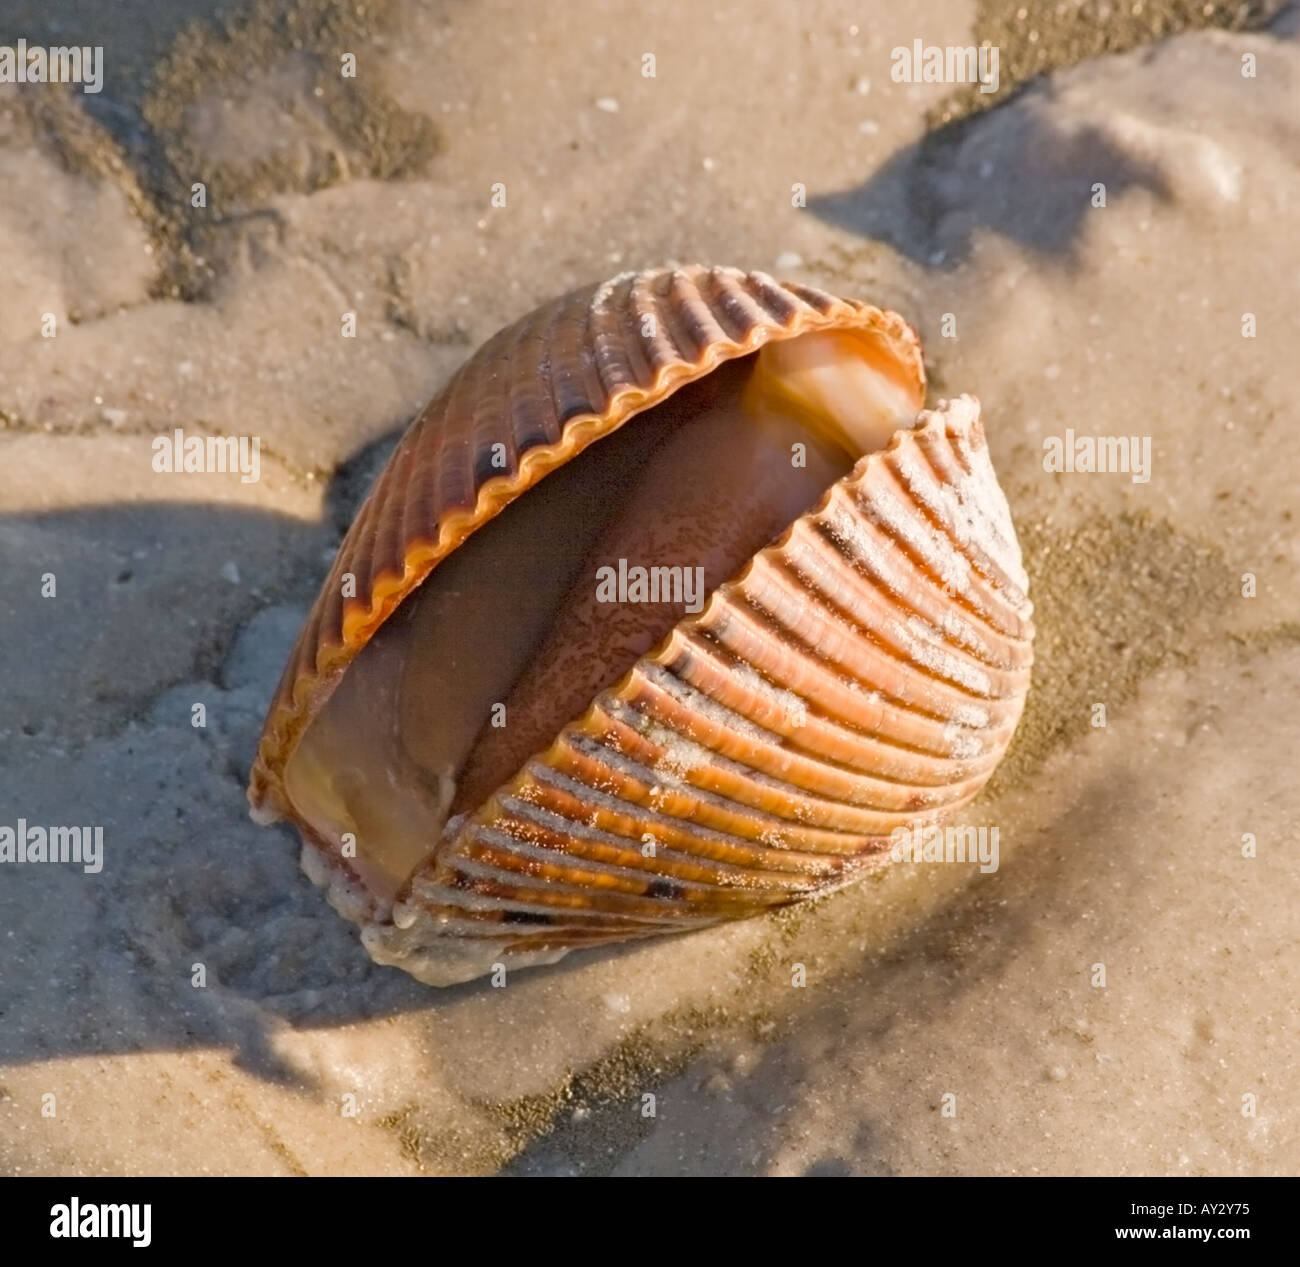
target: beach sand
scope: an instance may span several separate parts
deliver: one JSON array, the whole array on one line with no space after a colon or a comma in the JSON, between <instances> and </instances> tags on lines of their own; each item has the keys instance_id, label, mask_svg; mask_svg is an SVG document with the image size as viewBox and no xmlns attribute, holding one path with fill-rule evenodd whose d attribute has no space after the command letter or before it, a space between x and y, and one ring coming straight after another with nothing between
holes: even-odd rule
<instances>
[{"instance_id":1,"label":"beach sand","mask_svg":"<svg viewBox=\"0 0 1300 1267\"><path fill-rule=\"evenodd\" d=\"M759 3L723 7L578 0L561 28L550 10L497 3L264 4L236 10L230 27L202 0L108 21L94 3L9 3L0 41L105 44L105 92L0 86L0 821L103 826L103 868L0 865L0 1172L18 1174L257 1173L1284 1174L1300 1169L1299 789L1294 780L1300 693L1300 449L1293 379L1300 272L1300 16L1277 5L1082 5ZM756 268L899 309L922 333L933 396L975 393L1025 552L1038 624L1034 686L1010 755L961 821L1000 827L999 869L901 864L820 902L737 924L438 992L375 964L300 871L295 836L249 822L244 788L264 709L334 548L400 431L479 341L547 297L622 269L697 260ZM890 82L890 50L926 44L998 43L1002 92ZM174 430L261 437L261 477L156 474L150 441ZM1149 437L1151 478L1045 471L1044 441L1067 433ZM355 84L336 73L342 52L358 55Z\"/></svg>"}]
</instances>

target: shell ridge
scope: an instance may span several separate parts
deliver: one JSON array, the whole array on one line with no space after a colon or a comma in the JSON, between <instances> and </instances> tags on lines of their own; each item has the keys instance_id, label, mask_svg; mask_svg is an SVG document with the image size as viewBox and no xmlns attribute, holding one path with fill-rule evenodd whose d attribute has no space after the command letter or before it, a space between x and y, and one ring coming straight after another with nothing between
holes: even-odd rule
<instances>
[{"instance_id":1,"label":"shell ridge","mask_svg":"<svg viewBox=\"0 0 1300 1267\"><path fill-rule=\"evenodd\" d=\"M944 589L941 580L898 544L882 526L860 513L852 489L837 485L824 512L813 520L813 526L831 545L848 566L871 577L887 598L930 620L932 609L950 608L948 630L970 647L982 649L1001 645L1011 656L1011 649L1019 645L977 609L962 603L951 611L952 599ZM921 607L920 595L926 599Z\"/></svg>"},{"instance_id":2,"label":"shell ridge","mask_svg":"<svg viewBox=\"0 0 1300 1267\"><path fill-rule=\"evenodd\" d=\"M562 872L567 865L575 875L588 873L595 883L616 887L620 891L643 896L656 880L667 877L682 888L681 898L690 903L718 902L723 907L744 898L743 888L773 887L774 880L785 887L793 878L788 874L761 876L742 867L714 865L714 880L699 877L700 864L697 859L665 849L657 852L653 860L645 858L633 842L626 842L621 850L607 845L604 852L622 855L619 859L599 856L594 849L596 842L585 839L574 841L572 849L520 839L488 827L475 834L475 843L489 842L518 862L537 864L536 876ZM552 829L559 836L567 830L561 818ZM507 862L498 864L503 871L513 870ZM806 888L816 882L809 876Z\"/></svg>"},{"instance_id":3,"label":"shell ridge","mask_svg":"<svg viewBox=\"0 0 1300 1267\"><path fill-rule=\"evenodd\" d=\"M715 854L690 852L710 849L762 859L763 868L774 872L819 871L825 867L827 855L754 840L712 828L704 831L685 830L683 820L674 818L653 807L637 807L641 812L639 824L627 803L610 794L598 792L556 767L534 760L528 768L528 777L534 782L553 786L576 800L586 798L609 813L626 818L636 827L652 827L656 841L672 839L674 851L692 856L714 858ZM635 843L642 842L639 834Z\"/></svg>"},{"instance_id":4,"label":"shell ridge","mask_svg":"<svg viewBox=\"0 0 1300 1267\"><path fill-rule=\"evenodd\" d=\"M1023 607L1027 599L1023 569L1012 530L1009 540L1003 526L1011 520L986 449L980 451L961 481L952 481L947 462L963 471L961 464L953 461L952 435L946 430L927 434L928 443L920 442L907 451L917 466L904 471L901 449L892 466L896 474L905 479L919 506L941 527L1011 607ZM958 515L965 517L965 531L959 531Z\"/></svg>"},{"instance_id":5,"label":"shell ridge","mask_svg":"<svg viewBox=\"0 0 1300 1267\"><path fill-rule=\"evenodd\" d=\"M851 618L833 594L822 594L815 579L800 577L783 550L757 580L757 569L746 578L746 602L760 610L784 636L798 643L806 656L815 657L869 690L871 680L847 658L854 643L863 643L863 651L890 666L912 684L938 694L932 705L921 710L942 715L952 712L954 692L968 700L991 701L1001 699L984 667L972 659L960 660L961 653L947 642L942 631L920 617L911 617L924 628L907 636L898 631L894 642L873 622ZM807 595L802 607L806 618L803 628L791 623L788 616ZM919 639L929 639L923 651Z\"/></svg>"},{"instance_id":6,"label":"shell ridge","mask_svg":"<svg viewBox=\"0 0 1300 1267\"><path fill-rule=\"evenodd\" d=\"M574 746L586 751L588 756L618 772L627 780L640 786L644 800L659 800L658 810L680 821L688 823L695 814L708 818L717 816L763 826L756 834L769 833L772 841L783 839L792 828L806 826L797 819L786 817L736 801L712 789L692 787L688 798L697 805L687 814L672 814L665 806L683 797L683 787L665 788L653 765L638 760L622 752L600 744L598 740L576 730L567 737ZM847 852L842 842L843 833L833 828L822 828L820 824L814 824L822 833L815 840L809 835L808 848L825 845L828 852ZM631 749L636 752L647 747L633 729L609 718L609 725L619 730Z\"/></svg>"},{"instance_id":7,"label":"shell ridge","mask_svg":"<svg viewBox=\"0 0 1300 1267\"><path fill-rule=\"evenodd\" d=\"M825 735L840 749L859 752L863 763L873 767L873 775L883 783L926 787L943 785L960 774L960 765L948 754L936 755L881 739L877 734L856 727L843 717L824 712L809 702L801 726L794 726L789 712L756 691L750 691L747 699L753 712L740 715L790 742L799 731ZM897 773L890 773L880 767L888 761ZM663 666L666 672L678 674L677 666ZM717 655L726 656L725 650L718 648ZM700 654L715 654L705 651L701 645ZM845 757L845 764L854 767ZM778 730L778 722L785 723Z\"/></svg>"},{"instance_id":8,"label":"shell ridge","mask_svg":"<svg viewBox=\"0 0 1300 1267\"><path fill-rule=\"evenodd\" d=\"M795 741L783 741L777 736L763 738L735 732L722 721L697 712L694 721L696 732L683 731L675 722L684 709L664 710L661 705L653 714L658 723L683 735L710 751L776 781L774 785L788 784L812 796L835 797L859 808L885 813L900 809L898 790L906 784L881 780L827 753L799 747ZM943 784L928 804L935 809L946 802L942 793L965 787L965 783L955 781ZM654 687L663 698L679 703L671 693L661 687Z\"/></svg>"},{"instance_id":9,"label":"shell ridge","mask_svg":"<svg viewBox=\"0 0 1300 1267\"><path fill-rule=\"evenodd\" d=\"M797 873L771 872L673 849L658 842L654 858L648 858L642 853L640 840L592 830L583 834L573 833L574 821L547 808L532 806L527 811L528 820L550 828L552 837L558 837L563 843L544 843L499 833L500 843L515 842L520 852L541 859L563 856L579 857L592 867L604 866L642 882L648 877L664 874L683 882L721 891L733 891L741 883L786 885L792 883ZM503 798L503 808L517 817L520 805ZM492 832L491 828L484 827L474 835L481 837ZM699 872L706 872L714 878L707 879Z\"/></svg>"},{"instance_id":10,"label":"shell ridge","mask_svg":"<svg viewBox=\"0 0 1300 1267\"><path fill-rule=\"evenodd\" d=\"M869 491L860 488L855 491L855 508L860 515L883 532L896 549L904 553L954 601L979 615L1003 637L1018 637L1015 620L1010 609L992 587L980 576L967 556L949 536L927 518L921 524L909 511L911 502L906 485L900 481L890 465L881 462L875 469L876 479Z\"/></svg>"},{"instance_id":11,"label":"shell ridge","mask_svg":"<svg viewBox=\"0 0 1300 1267\"><path fill-rule=\"evenodd\" d=\"M966 627L945 619L897 600L881 582L855 569L838 549L816 556L817 569L808 568L803 552L808 546L803 532L793 535L782 551L782 563L793 577L848 626L868 634L888 648L892 655L906 656L903 641L894 628L905 619L919 619L943 639L948 653L961 657L971 670L978 670L999 686L991 692L993 698L1005 698L1021 689L1027 672L1012 665L995 663L987 647L976 644ZM817 527L810 523L806 531L815 532Z\"/></svg>"},{"instance_id":12,"label":"shell ridge","mask_svg":"<svg viewBox=\"0 0 1300 1267\"><path fill-rule=\"evenodd\" d=\"M817 655L804 654L804 686L818 691L816 698L824 709L833 707L831 701L839 701L843 707L839 715L855 722L877 741L937 756L945 753L944 729L947 723L944 715L923 712L912 700L898 699L880 686L866 691L845 680L832 664ZM736 607L732 613L734 620L730 644L742 660L762 674L766 666L754 652L766 644L763 614L754 609Z\"/></svg>"},{"instance_id":13,"label":"shell ridge","mask_svg":"<svg viewBox=\"0 0 1300 1267\"><path fill-rule=\"evenodd\" d=\"M721 797L747 810L769 813L794 824L813 824L848 835L876 836L881 815L807 791L790 782L774 778L757 769L745 766L715 752L706 770L711 786L702 788L699 781L705 777L699 766L687 766L679 772L670 758L658 757L649 766L662 783L692 787L697 795L704 793ZM652 734L646 735L627 714L636 711L612 700L611 717L619 724L638 736L649 753L666 753L663 741ZM688 742L684 736L672 735L672 739L680 743ZM779 809L771 805L776 798L784 802Z\"/></svg>"}]
</instances>

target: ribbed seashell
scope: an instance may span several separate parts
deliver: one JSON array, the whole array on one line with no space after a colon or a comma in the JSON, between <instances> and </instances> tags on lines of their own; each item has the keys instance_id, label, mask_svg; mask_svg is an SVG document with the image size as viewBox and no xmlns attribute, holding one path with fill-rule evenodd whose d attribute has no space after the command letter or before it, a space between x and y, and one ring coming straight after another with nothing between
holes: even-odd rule
<instances>
[{"instance_id":1,"label":"ribbed seashell","mask_svg":"<svg viewBox=\"0 0 1300 1267\"><path fill-rule=\"evenodd\" d=\"M1024 706L1032 657L1031 603L1011 518L990 461L976 401L964 396L926 412L920 344L900 316L755 273L698 267L627 274L549 303L489 340L409 428L351 527L289 660L266 722L248 793L258 819L292 818L304 838L304 867L342 912L360 923L369 953L436 985L469 979L492 968L552 961L572 948L689 929L751 915L843 885L888 858L896 829L946 816L975 797L1004 753ZM343 840L356 789L330 775L343 739L304 758L300 777L288 767L359 654L447 558L517 498L640 414L686 436L692 419L667 419L665 401L707 399L701 382L768 346L823 334L846 338L850 361L864 348L916 418L854 464L710 592L702 610L684 616L569 714L494 781L435 830L400 883L376 881ZM443 653L418 642L402 643L395 686L358 675L352 696L367 701L355 747L373 750L417 658ZM391 807L397 837L420 826L406 811L405 756L372 778L364 803L375 822ZM543 650L529 654L563 658L564 617ZM487 569L456 584L492 589ZM415 798L436 799L423 774ZM550 677L572 683L571 667Z\"/></svg>"}]
</instances>

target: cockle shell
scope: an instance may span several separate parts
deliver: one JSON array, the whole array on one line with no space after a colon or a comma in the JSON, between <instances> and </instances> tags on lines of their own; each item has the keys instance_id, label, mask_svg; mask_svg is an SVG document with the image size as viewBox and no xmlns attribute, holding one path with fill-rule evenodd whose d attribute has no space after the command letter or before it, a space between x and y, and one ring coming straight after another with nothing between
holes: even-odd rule
<instances>
[{"instance_id":1,"label":"cockle shell","mask_svg":"<svg viewBox=\"0 0 1300 1267\"><path fill-rule=\"evenodd\" d=\"M678 931L747 916L840 886L888 858L895 829L946 815L973 799L1004 753L1024 706L1032 657L1031 603L1011 518L991 465L976 401L964 396L923 412L924 376L918 340L900 316L807 287L730 269L695 267L624 275L551 302L495 336L465 364L407 431L350 529L294 648L267 717L248 792L258 820L293 819L304 839L304 867L340 911L358 922L371 955L436 985L470 979L493 968L552 961L573 948ZM817 333L841 335L882 358L915 407L916 421L859 461L706 599L581 705L489 794L433 832L403 884L382 885L357 860L345 812L311 818L295 802L289 763L359 654L445 559L529 489L640 414L651 428L675 394L767 346ZM389 772L395 816L401 819L400 773ZM368 711L400 707L381 691ZM438 657L438 645L403 654ZM382 809L390 791L369 789ZM492 588L492 574L467 583Z\"/></svg>"}]
</instances>

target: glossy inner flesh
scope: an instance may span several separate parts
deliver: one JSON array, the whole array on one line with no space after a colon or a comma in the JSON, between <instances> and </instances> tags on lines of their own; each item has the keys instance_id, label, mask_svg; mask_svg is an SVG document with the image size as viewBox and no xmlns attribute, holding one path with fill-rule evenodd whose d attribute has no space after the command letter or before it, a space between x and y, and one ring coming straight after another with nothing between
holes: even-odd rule
<instances>
[{"instance_id":1,"label":"glossy inner flesh","mask_svg":"<svg viewBox=\"0 0 1300 1267\"><path fill-rule=\"evenodd\" d=\"M453 552L401 606L353 663L288 762L285 787L296 809L320 839L342 853L372 894L386 901L433 851L449 816L471 812L686 616L808 508L865 453L885 447L896 430L913 425L923 401L889 348L862 332L836 331L770 344L757 354L725 365L624 426L549 475ZM626 587L643 567L661 588L645 597Z\"/></svg>"}]
</instances>

